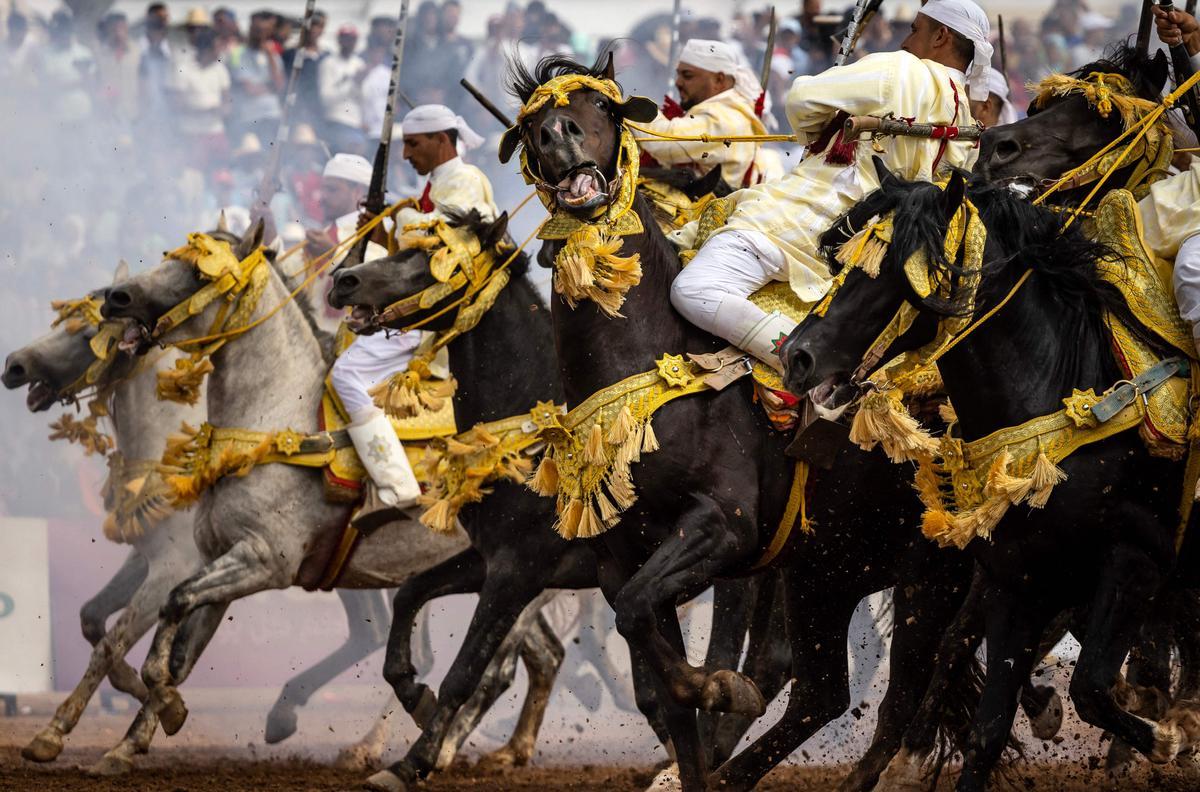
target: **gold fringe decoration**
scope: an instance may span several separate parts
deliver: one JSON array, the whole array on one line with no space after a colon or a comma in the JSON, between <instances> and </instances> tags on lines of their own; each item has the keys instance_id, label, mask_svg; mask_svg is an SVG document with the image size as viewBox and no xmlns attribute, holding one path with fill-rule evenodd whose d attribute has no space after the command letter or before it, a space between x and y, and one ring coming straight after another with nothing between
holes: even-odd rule
<instances>
[{"instance_id":1,"label":"gold fringe decoration","mask_svg":"<svg viewBox=\"0 0 1200 792\"><path fill-rule=\"evenodd\" d=\"M197 361L192 358L178 358L173 369L165 369L158 372L156 391L158 399L189 405L195 405L201 396L200 388L206 376L214 370L214 366L209 358L205 357Z\"/></svg>"},{"instance_id":2,"label":"gold fringe decoration","mask_svg":"<svg viewBox=\"0 0 1200 792\"><path fill-rule=\"evenodd\" d=\"M49 436L50 441L63 440L80 445L86 456L98 455L104 457L115 449L115 442L111 436L99 430L98 425L99 418L107 416L106 398L98 394L89 404L89 415L82 420L76 420L71 414L63 414L58 420L51 423L48 427L52 430Z\"/></svg>"},{"instance_id":3,"label":"gold fringe decoration","mask_svg":"<svg viewBox=\"0 0 1200 792\"><path fill-rule=\"evenodd\" d=\"M1043 508L1046 504L1054 487L1067 479L1067 474L1047 457L1044 451L1040 451L1031 475L1032 494L1029 499L1029 505L1035 508Z\"/></svg>"},{"instance_id":4,"label":"gold fringe decoration","mask_svg":"<svg viewBox=\"0 0 1200 792\"><path fill-rule=\"evenodd\" d=\"M1063 74L1053 74L1036 83L1030 83L1027 87L1034 96L1033 104L1040 109L1053 99L1075 93L1082 95L1101 117L1108 118L1114 108L1119 114L1126 129L1158 107L1158 103L1138 97L1130 81L1122 75L1110 73L1091 72L1084 80Z\"/></svg>"},{"instance_id":5,"label":"gold fringe decoration","mask_svg":"<svg viewBox=\"0 0 1200 792\"><path fill-rule=\"evenodd\" d=\"M892 228L891 216L881 221L877 215L862 229L851 237L839 247L834 258L846 268L861 267L870 278L876 278L880 274L881 266L891 240Z\"/></svg>"},{"instance_id":6,"label":"gold fringe decoration","mask_svg":"<svg viewBox=\"0 0 1200 792\"><path fill-rule=\"evenodd\" d=\"M948 400L938 405L938 413L940 418L948 425L956 424L958 420L953 406Z\"/></svg>"},{"instance_id":7,"label":"gold fringe decoration","mask_svg":"<svg viewBox=\"0 0 1200 792\"><path fill-rule=\"evenodd\" d=\"M879 444L892 462L916 461L931 456L938 451L939 443L909 413L903 403L903 392L898 389L874 391L864 397L851 425L849 439L868 452Z\"/></svg>"},{"instance_id":8,"label":"gold fringe decoration","mask_svg":"<svg viewBox=\"0 0 1200 792\"><path fill-rule=\"evenodd\" d=\"M180 432L168 437L162 460L161 470L172 494L172 505L177 508L187 507L197 501L204 491L226 476L245 476L272 451L273 436L267 434L262 441L253 445L227 444L213 459L211 443L211 429L207 426L197 429L184 423Z\"/></svg>"},{"instance_id":9,"label":"gold fringe decoration","mask_svg":"<svg viewBox=\"0 0 1200 792\"><path fill-rule=\"evenodd\" d=\"M659 443L651 423L648 419L643 428L643 434L640 447L641 453L651 453L657 451L660 447Z\"/></svg>"},{"instance_id":10,"label":"gold fringe decoration","mask_svg":"<svg viewBox=\"0 0 1200 792\"><path fill-rule=\"evenodd\" d=\"M553 458L551 449L547 449L543 455L535 474L529 483L530 488L537 494L544 497L550 497L557 493L559 485L559 475L557 465Z\"/></svg>"},{"instance_id":11,"label":"gold fringe decoration","mask_svg":"<svg viewBox=\"0 0 1200 792\"><path fill-rule=\"evenodd\" d=\"M108 513L103 524L103 531L106 538L117 543L130 543L141 537L173 512L170 489L157 470L158 460L147 460L126 462L120 452L115 452L108 458L109 472L102 489L102 496Z\"/></svg>"},{"instance_id":12,"label":"gold fringe decoration","mask_svg":"<svg viewBox=\"0 0 1200 792\"><path fill-rule=\"evenodd\" d=\"M83 298L51 301L51 308L57 313L57 317L52 323L52 328L65 323L66 330L69 334L74 335L89 327L98 327L103 320L101 313L101 301L89 295Z\"/></svg>"},{"instance_id":13,"label":"gold fringe decoration","mask_svg":"<svg viewBox=\"0 0 1200 792\"><path fill-rule=\"evenodd\" d=\"M584 458L590 464L599 466L608 463L607 455L604 447L603 432L601 425L598 421L592 427L588 439L584 448Z\"/></svg>"},{"instance_id":14,"label":"gold fringe decoration","mask_svg":"<svg viewBox=\"0 0 1200 792\"><path fill-rule=\"evenodd\" d=\"M623 257L617 255L623 244L622 239L595 225L585 225L570 234L555 260L554 291L562 296L572 309L582 301L591 299L606 316L618 317L627 292L641 282L642 272L639 253Z\"/></svg>"}]
</instances>

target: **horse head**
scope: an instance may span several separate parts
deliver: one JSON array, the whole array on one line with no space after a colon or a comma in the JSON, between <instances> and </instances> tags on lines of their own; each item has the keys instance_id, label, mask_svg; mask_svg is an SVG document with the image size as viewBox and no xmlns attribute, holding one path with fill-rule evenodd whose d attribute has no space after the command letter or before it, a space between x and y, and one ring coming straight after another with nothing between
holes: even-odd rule
<instances>
[{"instance_id":1,"label":"horse head","mask_svg":"<svg viewBox=\"0 0 1200 792\"><path fill-rule=\"evenodd\" d=\"M649 122L657 115L656 103L643 97L624 98L614 78L612 54L608 52L589 68L561 55L544 58L529 72L518 59L511 62L509 79L512 93L524 104L516 125L505 133L500 146L500 161L507 162L519 147L523 147L523 170L527 180L536 185L553 212L560 209L581 216L592 216L597 209L615 200L615 186L620 175L623 121Z\"/></svg>"},{"instance_id":2,"label":"horse head","mask_svg":"<svg viewBox=\"0 0 1200 792\"><path fill-rule=\"evenodd\" d=\"M950 302L917 294L902 264L915 253L925 252L933 262L949 271L956 266L943 258L943 242L950 219L960 209L966 184L961 174L955 173L945 191L928 182L905 182L886 170L879 158L874 161L882 186L854 207L821 237L821 247L837 280L836 300L827 296L827 305L812 314L795 329L781 350L788 389L797 394L812 392L814 403L833 410L848 403L857 394L857 384L852 379L871 346L906 301L928 306L933 314L953 313L958 307ZM891 215L894 232L878 274L856 266L843 273L843 265L836 257L837 249L858 232ZM887 349L887 358L914 349L930 339L935 321L918 321Z\"/></svg>"},{"instance_id":3,"label":"horse head","mask_svg":"<svg viewBox=\"0 0 1200 792\"><path fill-rule=\"evenodd\" d=\"M513 249L506 236L508 214L503 212L495 221L485 221L476 209L463 214L452 214L447 223L448 228L462 233L450 237L452 246L461 248L461 252L449 249L445 258L452 268L442 266L435 251L419 243L393 255L335 271L328 301L335 308L353 307L346 324L357 334L372 334L385 327L397 329L419 323L424 330L445 330L455 323L457 312L448 309L472 292L480 290L486 274L476 269L474 279L461 270L463 264L496 267L504 264L512 255ZM519 252L507 266L509 275L523 275L527 267L528 256ZM411 305L402 309L398 305L411 300ZM490 263L480 261L482 256L490 257ZM398 306L394 311L388 311L389 306Z\"/></svg>"},{"instance_id":4,"label":"horse head","mask_svg":"<svg viewBox=\"0 0 1200 792\"><path fill-rule=\"evenodd\" d=\"M57 402L71 400L90 367L99 360L92 344L101 328L101 322L80 320L78 312L73 316L64 313L49 333L10 354L7 358L0 380L7 389L15 389L28 385L27 408L32 412L44 411ZM105 367L95 381L86 384L101 388L122 379L132 371L134 361L130 355L118 355L111 365ZM123 262L118 268L114 282L122 280L127 276L127 267ZM98 290L88 295L87 300L99 305L104 290Z\"/></svg>"},{"instance_id":5,"label":"horse head","mask_svg":"<svg viewBox=\"0 0 1200 792\"><path fill-rule=\"evenodd\" d=\"M1168 76L1168 63L1162 52L1151 58L1131 47L1120 47L1109 58L1090 63L1067 75L1052 75L1040 83L1026 119L984 131L975 172L990 181L1021 182L1040 190L1071 170L1085 163L1121 134L1125 127L1157 103ZM1135 164L1135 157L1130 157L1122 170ZM1122 178L1111 185L1117 187L1125 183Z\"/></svg>"},{"instance_id":6,"label":"horse head","mask_svg":"<svg viewBox=\"0 0 1200 792\"><path fill-rule=\"evenodd\" d=\"M175 308L183 305L205 287L247 258L262 244L263 226L261 220L233 245L219 233L210 236L198 235L207 239L197 244L208 249L209 256L193 244L165 255L163 261L148 270L114 284L103 293L104 301L102 312L105 318L120 318L128 320L121 348L138 355L144 354L157 343L173 341L177 325L169 328L159 327L160 321ZM219 297L209 303L206 312L214 310L223 300ZM205 306L195 306L195 311L189 310L186 317L191 318Z\"/></svg>"}]
</instances>

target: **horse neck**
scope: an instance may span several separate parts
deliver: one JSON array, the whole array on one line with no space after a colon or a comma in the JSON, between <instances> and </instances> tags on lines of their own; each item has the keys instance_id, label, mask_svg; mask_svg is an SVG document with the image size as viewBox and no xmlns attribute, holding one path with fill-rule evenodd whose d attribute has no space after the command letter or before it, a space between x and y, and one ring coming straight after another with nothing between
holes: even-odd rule
<instances>
[{"instance_id":1,"label":"horse neck","mask_svg":"<svg viewBox=\"0 0 1200 792\"><path fill-rule=\"evenodd\" d=\"M563 401L561 383L558 376L549 313L529 280L523 275L514 278L476 327L454 340L448 347L451 372L459 384L454 400L456 420L460 428L465 429L478 423L528 412L537 401L553 400L559 403Z\"/></svg>"},{"instance_id":2,"label":"horse neck","mask_svg":"<svg viewBox=\"0 0 1200 792\"><path fill-rule=\"evenodd\" d=\"M166 438L170 433L178 431L184 422L194 426L204 419L204 404L188 405L157 399L157 371L173 366L181 354L172 351L162 355L156 360L147 361L130 376L125 378L114 387L110 406L116 447L128 460L158 459L163 452Z\"/></svg>"},{"instance_id":3,"label":"horse neck","mask_svg":"<svg viewBox=\"0 0 1200 792\"><path fill-rule=\"evenodd\" d=\"M1061 410L1063 398L1071 395L1073 389L1094 389L1098 394L1112 385L1115 372L1107 336L1099 320L1065 308L1053 292L1054 285L1035 273L1012 300L940 361L938 366L956 412L965 439L976 439L999 429L1012 426ZM980 307L979 312L987 309L1011 290L1021 272L1009 266L1004 273L994 301Z\"/></svg>"},{"instance_id":4,"label":"horse neck","mask_svg":"<svg viewBox=\"0 0 1200 792\"><path fill-rule=\"evenodd\" d=\"M271 269L262 295L253 313L252 321L287 300L278 314L241 336L231 339L211 357L215 370L209 375L208 390L209 422L218 427L276 430L289 428L304 432L315 428L316 414L327 369L318 340L295 302L288 300L288 293L277 273Z\"/></svg>"},{"instance_id":5,"label":"horse neck","mask_svg":"<svg viewBox=\"0 0 1200 792\"><path fill-rule=\"evenodd\" d=\"M642 277L640 283L629 290L620 311L623 317L609 318L590 302L582 302L573 309L559 296L553 295L551 311L560 368L568 404L575 405L602 388L627 377L653 369L656 360L665 353L680 354L684 352L709 351L717 347L717 340L694 327L673 310L670 301L671 284L681 268L678 255L658 226L647 200L640 193L632 206L642 221L643 233L626 237L619 254L625 257L637 252L641 258ZM563 242L555 242L545 253L553 258L561 250Z\"/></svg>"}]
</instances>

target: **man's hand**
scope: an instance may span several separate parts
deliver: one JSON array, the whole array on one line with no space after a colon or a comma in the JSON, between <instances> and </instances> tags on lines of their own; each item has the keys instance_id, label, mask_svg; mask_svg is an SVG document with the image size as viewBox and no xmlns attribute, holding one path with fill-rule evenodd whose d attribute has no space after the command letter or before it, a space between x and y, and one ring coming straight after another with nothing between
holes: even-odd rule
<instances>
[{"instance_id":1,"label":"man's hand","mask_svg":"<svg viewBox=\"0 0 1200 792\"><path fill-rule=\"evenodd\" d=\"M305 245L305 251L309 258L315 258L325 253L329 250L334 247L335 243L329 233L323 229L307 229L305 233L306 240Z\"/></svg>"},{"instance_id":2,"label":"man's hand","mask_svg":"<svg viewBox=\"0 0 1200 792\"><path fill-rule=\"evenodd\" d=\"M1168 14L1155 4L1152 9L1159 38L1168 46L1183 44L1189 56L1194 56L1200 52L1200 26L1195 17L1182 11L1176 10Z\"/></svg>"},{"instance_id":3,"label":"man's hand","mask_svg":"<svg viewBox=\"0 0 1200 792\"><path fill-rule=\"evenodd\" d=\"M372 229L368 237L368 240L386 248L388 244L387 232L382 221ZM360 230L377 215L364 206L360 205L360 212L357 223L356 228Z\"/></svg>"}]
</instances>

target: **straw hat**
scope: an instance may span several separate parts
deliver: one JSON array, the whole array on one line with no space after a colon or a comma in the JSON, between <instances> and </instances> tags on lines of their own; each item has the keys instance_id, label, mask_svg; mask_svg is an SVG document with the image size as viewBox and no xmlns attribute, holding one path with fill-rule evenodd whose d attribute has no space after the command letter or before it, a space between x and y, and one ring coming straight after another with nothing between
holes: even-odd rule
<instances>
[{"instance_id":1,"label":"straw hat","mask_svg":"<svg viewBox=\"0 0 1200 792\"><path fill-rule=\"evenodd\" d=\"M263 153L263 148L259 139L255 133L249 132L243 136L239 145L234 151L232 156L236 159L260 155Z\"/></svg>"},{"instance_id":2,"label":"straw hat","mask_svg":"<svg viewBox=\"0 0 1200 792\"><path fill-rule=\"evenodd\" d=\"M192 8L188 11L184 21L184 26L205 27L211 27L211 20L206 10L202 7L197 6Z\"/></svg>"}]
</instances>

